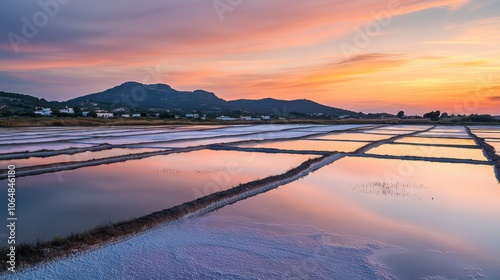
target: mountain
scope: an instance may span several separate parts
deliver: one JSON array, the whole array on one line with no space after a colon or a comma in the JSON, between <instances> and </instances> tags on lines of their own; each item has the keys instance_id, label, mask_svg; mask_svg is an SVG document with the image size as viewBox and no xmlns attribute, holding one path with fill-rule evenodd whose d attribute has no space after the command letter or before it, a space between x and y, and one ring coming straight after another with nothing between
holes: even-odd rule
<instances>
[{"instance_id":1,"label":"mountain","mask_svg":"<svg viewBox=\"0 0 500 280\"><path fill-rule=\"evenodd\" d=\"M68 104L72 104L75 106L85 106L90 103L96 103L103 107L138 109L169 110L177 110L186 112L195 111L222 112L237 111L260 114L279 115L286 115L292 112L307 114L321 113L327 115L358 115L358 113L342 109L326 106L306 99L289 101L281 100L270 98L255 100L242 100L227 101L218 97L214 93L201 90L196 90L192 92L186 91L178 91L165 84L157 84L147 85L135 82L127 82L120 85L102 92L91 94L68 100Z\"/></svg>"},{"instance_id":2,"label":"mountain","mask_svg":"<svg viewBox=\"0 0 500 280\"><path fill-rule=\"evenodd\" d=\"M314 114L321 113L327 115L358 115L358 113L342 109L326 106L307 99L295 100L289 101L273 99L274 98L264 98L266 99L254 100L241 99L227 102L236 109L251 111L258 111L262 113L273 115L285 115L294 112L305 114Z\"/></svg>"},{"instance_id":3,"label":"mountain","mask_svg":"<svg viewBox=\"0 0 500 280\"><path fill-rule=\"evenodd\" d=\"M350 115L357 116L358 113L342 109L327 106L305 99L288 101L269 98L257 100L248 100L244 99L231 101L227 101L218 97L214 93L202 90L188 91L178 91L165 84L143 84L135 82L127 82L101 92L95 93L71 99L65 102L49 101L31 96L13 93L0 92L0 116L17 114L26 115L32 114L34 107L40 106L58 109L67 106L77 107L87 110L114 110L122 108L126 112L140 112L151 111L155 112L176 111L189 112L200 111L206 114L220 115L224 114L237 115L242 114L257 115L261 114L282 116L290 114L302 115L306 114L327 115Z\"/></svg>"},{"instance_id":4,"label":"mountain","mask_svg":"<svg viewBox=\"0 0 500 280\"><path fill-rule=\"evenodd\" d=\"M192 92L178 91L165 84L157 84L147 85L135 82L127 82L120 85L102 92L91 94L68 100L68 104L84 106L90 102L97 103L103 107L138 109L178 110L182 111L205 110L210 110L216 107L225 107L226 101L217 97L214 93L201 90L197 90Z\"/></svg>"}]
</instances>

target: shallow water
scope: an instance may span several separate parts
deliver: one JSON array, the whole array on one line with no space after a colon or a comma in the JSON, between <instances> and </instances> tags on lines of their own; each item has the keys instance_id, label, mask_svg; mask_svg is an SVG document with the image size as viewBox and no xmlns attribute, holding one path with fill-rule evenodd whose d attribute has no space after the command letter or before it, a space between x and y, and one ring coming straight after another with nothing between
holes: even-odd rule
<instances>
[{"instance_id":1,"label":"shallow water","mask_svg":"<svg viewBox=\"0 0 500 280\"><path fill-rule=\"evenodd\" d=\"M500 188L491 166L423 162L347 157L321 169L301 180L230 206L210 215L221 215L237 219L244 217L251 219L256 223L272 224L286 232L286 225L295 225L299 227L313 227L331 233L372 240L385 244L385 248L375 253L373 260L381 263L400 279L417 279L421 277L441 276L445 279L466 279L470 275L482 274L489 280L500 274L498 263L500 256L500 226L497 221L500 216Z\"/></svg>"},{"instance_id":2,"label":"shallow water","mask_svg":"<svg viewBox=\"0 0 500 280\"><path fill-rule=\"evenodd\" d=\"M293 155L275 155L226 151L202 151L173 154L92 167L82 168L76 170L17 178L18 218L17 240L22 242L48 239L58 236L64 236L72 232L88 230L100 224L119 221L145 215L196 199L214 192L225 190L243 183L285 172L290 169L315 156ZM7 190L3 188L2 194L7 198ZM4 212L0 217L5 220Z\"/></svg>"},{"instance_id":3,"label":"shallow water","mask_svg":"<svg viewBox=\"0 0 500 280\"><path fill-rule=\"evenodd\" d=\"M292 140L288 141L280 141L263 143L247 144L241 145L237 145L238 147L253 148L259 148L278 149L283 150L306 151L321 151L332 152L336 151L341 152L352 152L370 143L367 142L359 142L337 141L308 140Z\"/></svg>"},{"instance_id":4,"label":"shallow water","mask_svg":"<svg viewBox=\"0 0 500 280\"><path fill-rule=\"evenodd\" d=\"M159 151L161 149L143 148L134 149L118 148L117 148L107 150L91 152L91 151L73 154L67 154L54 156L44 157L33 157L26 159L0 160L0 166L4 167L13 164L17 167L22 167L40 165L56 163L71 162L76 161L85 161L95 159L99 159L103 158L116 156L149 152Z\"/></svg>"},{"instance_id":5,"label":"shallow water","mask_svg":"<svg viewBox=\"0 0 500 280\"><path fill-rule=\"evenodd\" d=\"M496 133L488 132L480 133L482 132L473 132L475 135L481 138L499 139L500 139L500 132Z\"/></svg>"},{"instance_id":6,"label":"shallow water","mask_svg":"<svg viewBox=\"0 0 500 280\"><path fill-rule=\"evenodd\" d=\"M434 137L453 138L461 138L470 139L471 137L465 132L448 132L438 131L434 132L431 130L432 131L420 133L416 136L423 137Z\"/></svg>"},{"instance_id":7,"label":"shallow water","mask_svg":"<svg viewBox=\"0 0 500 280\"><path fill-rule=\"evenodd\" d=\"M405 137L394 141L397 143L404 143L427 144L450 145L466 145L477 146L474 140L472 139L449 138L437 137Z\"/></svg>"},{"instance_id":8,"label":"shallow water","mask_svg":"<svg viewBox=\"0 0 500 280\"><path fill-rule=\"evenodd\" d=\"M423 157L442 158L476 160L485 161L487 160L480 148L466 148L445 147L431 146L418 145L396 144L385 144L378 147L372 149L367 152L367 154L383 155L402 156L412 156Z\"/></svg>"},{"instance_id":9,"label":"shallow water","mask_svg":"<svg viewBox=\"0 0 500 280\"><path fill-rule=\"evenodd\" d=\"M282 277L301 279L487 279L496 279L500 272L500 223L500 188L492 166L457 163L379 159L367 157L345 157L310 174L304 178L197 218L159 228L123 242L81 255L36 268L19 275L19 279L79 279L83 270L88 279L107 279L128 276L139 278L160 278L167 275L177 278L250 278L272 279ZM141 216L246 182L285 172L314 156L202 150L194 152L174 154L55 173L18 178L18 240L27 241L63 236L71 232L87 230L100 224ZM174 148L249 140L290 139L285 141L250 144L241 146L295 150L351 152L371 142L425 129L430 126L387 126L374 132L388 135L345 132L312 137L325 140L294 140L289 138L307 136L332 130L348 129L357 126L285 125L242 126L213 127L206 131L190 131L207 127L178 127L170 134L171 127L121 127L109 128L108 132L140 135L114 138L120 143L133 144L161 139L162 142L137 145L142 148ZM486 160L480 149L421 145L413 144L476 145L462 127L439 126L430 132L397 140L397 144L386 144L370 150L367 154L407 155L427 157ZM89 135L100 130L69 128L48 128L46 137L54 137L66 131ZM38 149L42 147L57 149L74 143L59 143L55 145L39 144L3 147L9 149ZM40 131L28 128L15 131L27 138L40 136ZM63 155L49 158L34 158L18 162L19 165L68 157ZM95 153L87 152L80 155L108 155L127 149L116 149ZM143 129L148 131L165 129L166 133L154 136L140 134ZM496 127L475 128L478 133L496 134ZM498 141L488 140L496 148ZM0 219L5 219L6 214L0 212ZM0 131L8 136L9 130ZM189 138L185 141L168 141Z\"/></svg>"},{"instance_id":10,"label":"shallow water","mask_svg":"<svg viewBox=\"0 0 500 280\"><path fill-rule=\"evenodd\" d=\"M394 136L395 135L378 135L374 134L356 133L340 133L336 134L331 134L323 136L318 136L311 139L332 140L347 140L366 141L375 141L388 139Z\"/></svg>"},{"instance_id":11,"label":"shallow water","mask_svg":"<svg viewBox=\"0 0 500 280\"><path fill-rule=\"evenodd\" d=\"M87 143L65 142L57 143L44 143L40 144L36 143L19 145L10 145L0 146L0 154L9 153L14 153L34 151L47 150L61 150L71 148L85 148L95 146L92 144Z\"/></svg>"}]
</instances>

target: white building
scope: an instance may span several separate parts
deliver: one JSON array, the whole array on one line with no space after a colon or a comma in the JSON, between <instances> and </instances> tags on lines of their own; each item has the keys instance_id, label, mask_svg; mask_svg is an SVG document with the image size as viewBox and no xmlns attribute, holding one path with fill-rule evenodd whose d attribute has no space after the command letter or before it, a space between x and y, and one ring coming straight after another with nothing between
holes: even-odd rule
<instances>
[{"instance_id":1,"label":"white building","mask_svg":"<svg viewBox=\"0 0 500 280\"><path fill-rule=\"evenodd\" d=\"M269 120L272 118L270 116L264 115L260 117L263 119L261 120Z\"/></svg>"},{"instance_id":2,"label":"white building","mask_svg":"<svg viewBox=\"0 0 500 280\"><path fill-rule=\"evenodd\" d=\"M236 118L232 118L228 116L221 116L216 118L217 120L228 121L232 121L237 120Z\"/></svg>"},{"instance_id":3,"label":"white building","mask_svg":"<svg viewBox=\"0 0 500 280\"><path fill-rule=\"evenodd\" d=\"M199 118L199 114L185 114L185 117L188 118L195 118L195 119Z\"/></svg>"},{"instance_id":4,"label":"white building","mask_svg":"<svg viewBox=\"0 0 500 280\"><path fill-rule=\"evenodd\" d=\"M82 116L87 117L90 112L88 111L83 111L82 114Z\"/></svg>"},{"instance_id":5,"label":"white building","mask_svg":"<svg viewBox=\"0 0 500 280\"><path fill-rule=\"evenodd\" d=\"M74 109L72 108L65 107L67 108L61 109L58 111L61 113L70 114L74 114Z\"/></svg>"},{"instance_id":6,"label":"white building","mask_svg":"<svg viewBox=\"0 0 500 280\"><path fill-rule=\"evenodd\" d=\"M123 114L122 117L125 118L130 118L130 114Z\"/></svg>"},{"instance_id":7,"label":"white building","mask_svg":"<svg viewBox=\"0 0 500 280\"><path fill-rule=\"evenodd\" d=\"M53 113L52 112L51 108L46 108L39 107L35 108L35 109L34 113L42 116L49 116Z\"/></svg>"},{"instance_id":8,"label":"white building","mask_svg":"<svg viewBox=\"0 0 500 280\"><path fill-rule=\"evenodd\" d=\"M138 118L141 117L141 114L132 114L133 119L134 118Z\"/></svg>"},{"instance_id":9,"label":"white building","mask_svg":"<svg viewBox=\"0 0 500 280\"><path fill-rule=\"evenodd\" d=\"M259 121L262 119L260 118L254 118L250 116L240 116L241 121L242 120L249 121Z\"/></svg>"},{"instance_id":10,"label":"white building","mask_svg":"<svg viewBox=\"0 0 500 280\"><path fill-rule=\"evenodd\" d=\"M103 112L99 112L95 114L97 114L97 117L102 118L108 118L113 117L113 113Z\"/></svg>"}]
</instances>

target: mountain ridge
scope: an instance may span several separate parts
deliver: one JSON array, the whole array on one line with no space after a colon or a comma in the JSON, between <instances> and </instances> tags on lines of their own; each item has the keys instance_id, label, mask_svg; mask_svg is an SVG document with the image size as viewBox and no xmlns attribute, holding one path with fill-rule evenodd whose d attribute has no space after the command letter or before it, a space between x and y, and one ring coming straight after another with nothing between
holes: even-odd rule
<instances>
[{"instance_id":1,"label":"mountain ridge","mask_svg":"<svg viewBox=\"0 0 500 280\"><path fill-rule=\"evenodd\" d=\"M166 84L143 84L135 82L127 82L101 92L81 96L67 101L72 104L87 100L91 102L103 102L112 103L116 106L124 106L131 105L144 108L162 108L168 110L193 111L223 111L227 110L232 111L240 111L254 113L261 113L277 115L286 115L292 112L307 114L342 115L358 115L358 113L348 110L327 106L307 99L287 100L282 100L270 97L261 99L247 99L225 100L217 96L215 93L200 89L192 91L179 91ZM130 100L129 104L123 104ZM110 97L109 94L115 94Z\"/></svg>"},{"instance_id":2,"label":"mountain ridge","mask_svg":"<svg viewBox=\"0 0 500 280\"><path fill-rule=\"evenodd\" d=\"M126 111L134 112L145 111L168 112L168 111L197 112L223 114L227 113L260 114L286 116L291 113L306 114L329 115L333 116L348 115L356 116L360 113L328 106L307 99L283 100L273 98L224 100L212 92L200 89L192 91L179 91L166 84L144 84L133 81L129 81L103 91L88 94L60 102L56 101L46 101L45 99L16 93L0 92L0 108L18 107L26 111L33 110L33 106L51 106L56 109L70 106L91 109L111 110L122 108ZM26 105L20 106L25 101L29 101Z\"/></svg>"}]
</instances>

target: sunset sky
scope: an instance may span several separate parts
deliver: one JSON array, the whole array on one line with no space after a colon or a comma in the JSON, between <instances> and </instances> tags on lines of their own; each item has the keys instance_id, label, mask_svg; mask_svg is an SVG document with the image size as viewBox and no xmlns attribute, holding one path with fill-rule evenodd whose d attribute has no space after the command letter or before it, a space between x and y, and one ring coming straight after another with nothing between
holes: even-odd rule
<instances>
[{"instance_id":1,"label":"sunset sky","mask_svg":"<svg viewBox=\"0 0 500 280\"><path fill-rule=\"evenodd\" d=\"M437 109L457 114L484 113L500 115L500 0L369 0L363 1L341 0L167 0L132 1L128 0L88 1L74 0L5 0L0 3L0 90L28 94L52 100L65 100L82 95L101 91L127 81L135 81L148 84L165 83L179 90L206 89L227 100L271 97L289 100L307 98L327 105L363 112L397 112L402 109L409 114L418 114Z\"/></svg>"}]
</instances>

